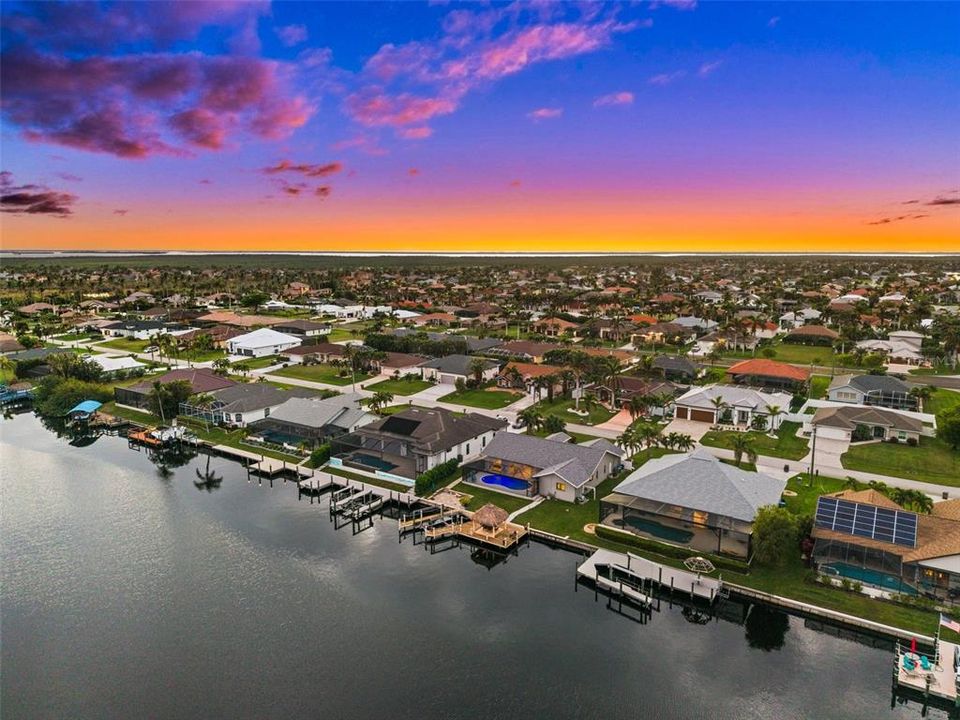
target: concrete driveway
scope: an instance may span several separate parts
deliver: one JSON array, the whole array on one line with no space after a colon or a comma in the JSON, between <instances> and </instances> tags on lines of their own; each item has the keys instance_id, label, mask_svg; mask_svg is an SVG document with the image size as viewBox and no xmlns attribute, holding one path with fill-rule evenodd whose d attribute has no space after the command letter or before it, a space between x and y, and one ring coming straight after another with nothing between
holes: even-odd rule
<instances>
[{"instance_id":1,"label":"concrete driveway","mask_svg":"<svg viewBox=\"0 0 960 720\"><path fill-rule=\"evenodd\" d=\"M710 423L680 419L674 419L663 429L663 434L667 434L674 432L688 435L697 443L710 429Z\"/></svg>"},{"instance_id":2,"label":"concrete driveway","mask_svg":"<svg viewBox=\"0 0 960 720\"><path fill-rule=\"evenodd\" d=\"M816 449L815 466L824 468L829 467L842 469L841 457L849 448L849 441L838 439L818 437L816 441ZM809 453L806 460L809 461Z\"/></svg>"},{"instance_id":3,"label":"concrete driveway","mask_svg":"<svg viewBox=\"0 0 960 720\"><path fill-rule=\"evenodd\" d=\"M602 430L608 430L620 434L632 423L633 419L628 410L621 410L609 420L601 424L594 426Z\"/></svg>"}]
</instances>

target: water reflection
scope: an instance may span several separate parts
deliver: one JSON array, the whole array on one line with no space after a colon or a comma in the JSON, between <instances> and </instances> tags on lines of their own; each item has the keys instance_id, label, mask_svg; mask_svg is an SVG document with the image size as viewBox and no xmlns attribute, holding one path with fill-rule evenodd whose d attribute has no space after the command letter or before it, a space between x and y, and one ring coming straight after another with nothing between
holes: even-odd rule
<instances>
[{"instance_id":1,"label":"water reflection","mask_svg":"<svg viewBox=\"0 0 960 720\"><path fill-rule=\"evenodd\" d=\"M197 478L193 483L197 488L209 492L220 488L223 478L210 468L211 453L205 452L206 457L205 468L201 473L200 467L195 470Z\"/></svg>"},{"instance_id":2,"label":"water reflection","mask_svg":"<svg viewBox=\"0 0 960 720\"><path fill-rule=\"evenodd\" d=\"M745 635L748 645L752 648L769 651L782 649L785 643L786 634L789 630L789 618L786 613L768 606L754 604L749 611L745 623Z\"/></svg>"}]
</instances>

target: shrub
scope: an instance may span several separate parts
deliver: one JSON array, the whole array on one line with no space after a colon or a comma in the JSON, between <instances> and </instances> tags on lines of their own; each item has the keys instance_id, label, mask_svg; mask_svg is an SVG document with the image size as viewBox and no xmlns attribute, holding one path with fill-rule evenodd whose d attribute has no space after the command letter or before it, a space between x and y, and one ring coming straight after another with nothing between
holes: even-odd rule
<instances>
[{"instance_id":1,"label":"shrub","mask_svg":"<svg viewBox=\"0 0 960 720\"><path fill-rule=\"evenodd\" d=\"M329 442L320 445L311 452L309 462L310 466L314 468L323 466L329 459L331 455L331 445Z\"/></svg>"},{"instance_id":2,"label":"shrub","mask_svg":"<svg viewBox=\"0 0 960 720\"><path fill-rule=\"evenodd\" d=\"M108 386L86 381L49 376L40 381L35 390L36 409L43 415L58 417L63 417L74 407L79 403L85 400L96 400L102 402L107 402L112 399L112 392Z\"/></svg>"},{"instance_id":3,"label":"shrub","mask_svg":"<svg viewBox=\"0 0 960 720\"><path fill-rule=\"evenodd\" d=\"M758 510L753 526L754 560L759 564L769 566L781 566L788 561L792 553L797 552L798 542L798 519L786 509L774 506L766 506Z\"/></svg>"},{"instance_id":4,"label":"shrub","mask_svg":"<svg viewBox=\"0 0 960 720\"><path fill-rule=\"evenodd\" d=\"M415 494L422 496L428 494L444 482L453 478L459 468L460 462L460 458L455 458L440 464L418 476L415 482Z\"/></svg>"}]
</instances>

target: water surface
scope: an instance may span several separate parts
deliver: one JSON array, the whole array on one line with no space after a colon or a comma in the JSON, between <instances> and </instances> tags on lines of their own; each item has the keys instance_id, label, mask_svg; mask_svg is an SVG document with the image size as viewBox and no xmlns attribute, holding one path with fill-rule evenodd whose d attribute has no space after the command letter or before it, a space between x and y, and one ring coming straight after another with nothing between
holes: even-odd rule
<instances>
[{"instance_id":1,"label":"water surface","mask_svg":"<svg viewBox=\"0 0 960 720\"><path fill-rule=\"evenodd\" d=\"M32 415L0 421L0 488L2 492L2 713L5 720L24 718L479 718L691 718L919 718L918 706L890 708L891 652L812 630L802 620L760 608L743 624L722 619L696 625L694 613L664 604L645 625L619 615L583 587L574 592L575 555L532 543L505 562L489 567L465 547L432 555L409 541L398 543L396 523L384 517L363 533L334 529L324 505L299 499L293 483L248 481L242 466L214 457L209 466L224 479L218 489L198 489L194 482L205 456L165 470L115 436L78 447L49 431ZM730 605L723 614L742 619L744 608Z\"/></svg>"}]
</instances>

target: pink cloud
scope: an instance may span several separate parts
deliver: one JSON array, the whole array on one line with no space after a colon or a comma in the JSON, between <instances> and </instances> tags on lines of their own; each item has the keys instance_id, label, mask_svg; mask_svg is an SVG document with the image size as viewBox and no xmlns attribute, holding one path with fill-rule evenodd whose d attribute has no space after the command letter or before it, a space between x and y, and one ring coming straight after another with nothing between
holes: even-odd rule
<instances>
[{"instance_id":1,"label":"pink cloud","mask_svg":"<svg viewBox=\"0 0 960 720\"><path fill-rule=\"evenodd\" d=\"M598 97L593 103L594 107L598 107L624 105L632 104L634 100L634 93L627 91L621 91Z\"/></svg>"},{"instance_id":2,"label":"pink cloud","mask_svg":"<svg viewBox=\"0 0 960 720\"><path fill-rule=\"evenodd\" d=\"M563 108L553 108L545 107L543 108L539 108L528 113L527 112L527 117L535 121L558 118L563 114Z\"/></svg>"},{"instance_id":3,"label":"pink cloud","mask_svg":"<svg viewBox=\"0 0 960 720\"><path fill-rule=\"evenodd\" d=\"M0 55L0 81L3 85L2 116L28 139L129 158L141 158L160 153L185 156L195 149L215 150L226 146L235 133L244 132L269 139L284 137L307 121L314 109L304 96L291 91L293 67L283 63L244 55L207 55L197 52L167 52L170 43L193 39L204 27L215 25L225 34L227 44L255 48L257 19L270 9L264 2L212 2L200 0L180 3L160 2L98 4L35 3L3 15L5 30L12 39ZM114 46L135 43L142 48L135 53L113 54Z\"/></svg>"},{"instance_id":4,"label":"pink cloud","mask_svg":"<svg viewBox=\"0 0 960 720\"><path fill-rule=\"evenodd\" d=\"M424 139L432 136L433 132L432 128L425 126L420 126L418 127L402 128L397 131L399 137L410 140Z\"/></svg>"},{"instance_id":5,"label":"pink cloud","mask_svg":"<svg viewBox=\"0 0 960 720\"><path fill-rule=\"evenodd\" d=\"M706 62L700 65L698 71L698 75L702 77L710 75L722 65L723 60L718 60L716 61Z\"/></svg>"},{"instance_id":6,"label":"pink cloud","mask_svg":"<svg viewBox=\"0 0 960 720\"><path fill-rule=\"evenodd\" d=\"M269 175L281 173L295 173L300 174L306 177L326 177L341 172L343 168L342 162L334 162L323 164L294 163L285 159L280 161L275 165L263 168L262 172Z\"/></svg>"},{"instance_id":7,"label":"pink cloud","mask_svg":"<svg viewBox=\"0 0 960 720\"><path fill-rule=\"evenodd\" d=\"M682 70L672 72L659 74L655 75L648 79L648 83L653 85L664 86L668 85L677 80L685 76L686 72Z\"/></svg>"},{"instance_id":8,"label":"pink cloud","mask_svg":"<svg viewBox=\"0 0 960 720\"><path fill-rule=\"evenodd\" d=\"M301 24L294 24L275 28L275 33L282 44L289 48L303 43L308 39L308 32L306 26Z\"/></svg>"},{"instance_id":9,"label":"pink cloud","mask_svg":"<svg viewBox=\"0 0 960 720\"><path fill-rule=\"evenodd\" d=\"M414 177L420 175L420 170L417 168L410 168L407 172L408 176Z\"/></svg>"},{"instance_id":10,"label":"pink cloud","mask_svg":"<svg viewBox=\"0 0 960 720\"><path fill-rule=\"evenodd\" d=\"M436 116L448 114L454 111L457 105L453 100L438 97L434 98L418 96L408 93L392 96L377 91L370 94L357 93L347 97L347 108L353 118L362 124L368 126L401 126L421 123Z\"/></svg>"}]
</instances>

